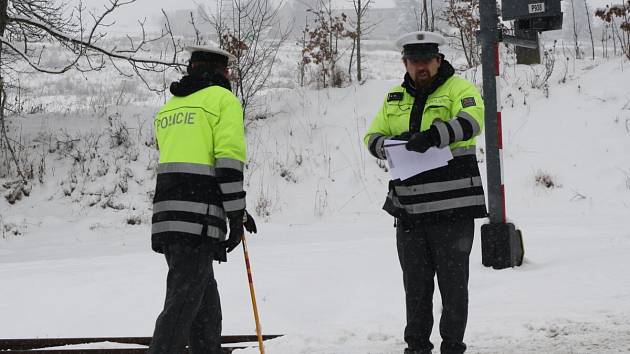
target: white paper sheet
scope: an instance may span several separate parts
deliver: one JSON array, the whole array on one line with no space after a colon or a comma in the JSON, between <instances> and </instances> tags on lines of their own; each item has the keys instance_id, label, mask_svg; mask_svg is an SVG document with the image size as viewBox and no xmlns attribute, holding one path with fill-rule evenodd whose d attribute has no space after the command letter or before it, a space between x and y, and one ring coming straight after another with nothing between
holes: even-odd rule
<instances>
[{"instance_id":1,"label":"white paper sheet","mask_svg":"<svg viewBox=\"0 0 630 354\"><path fill-rule=\"evenodd\" d=\"M395 179L405 180L422 172L447 165L449 160L453 158L451 151L448 147L440 149L436 147L432 147L424 153L420 153L412 151L408 151L405 146L408 141L394 140L387 139L384 143L384 147L391 175Z\"/></svg>"}]
</instances>

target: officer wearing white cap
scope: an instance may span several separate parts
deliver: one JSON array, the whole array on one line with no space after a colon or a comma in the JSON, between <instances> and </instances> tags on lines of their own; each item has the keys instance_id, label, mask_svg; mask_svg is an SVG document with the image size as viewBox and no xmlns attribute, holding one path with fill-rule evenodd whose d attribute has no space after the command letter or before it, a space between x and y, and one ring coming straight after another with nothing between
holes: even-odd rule
<instances>
[{"instance_id":1,"label":"officer wearing white cap","mask_svg":"<svg viewBox=\"0 0 630 354\"><path fill-rule=\"evenodd\" d=\"M446 43L444 37L438 34L431 32L414 32L404 35L397 39L396 44L397 47L402 48L402 55L403 59L413 58L420 59L429 59L439 56L439 45L443 45Z\"/></svg>"},{"instance_id":2,"label":"officer wearing white cap","mask_svg":"<svg viewBox=\"0 0 630 354\"><path fill-rule=\"evenodd\" d=\"M441 354L459 354L465 352L466 346L463 341L467 319L469 259L474 233L474 219L486 217L485 199L476 157L475 137L480 134L483 126L484 106L479 92L473 84L455 74L455 70L439 51L439 46L445 44L444 38L437 33L419 31L405 34L395 42L401 51L406 73L402 84L391 89L364 137L364 141L370 153L378 159L386 159L384 144L386 139L404 140L407 150L424 153L431 148L449 148L453 156L448 165L420 173L408 179L390 180L388 193L383 209L395 218L398 256L403 273L403 281L406 297L407 324L403 335L408 346L404 354L430 354L433 347L430 338L433 325L432 301L436 274L442 298L442 313L440 321Z\"/></svg>"},{"instance_id":3,"label":"officer wearing white cap","mask_svg":"<svg viewBox=\"0 0 630 354\"><path fill-rule=\"evenodd\" d=\"M231 91L227 62L234 59L231 54L216 47L192 46L187 48L191 55L186 74L180 81L171 83L170 90L174 96L160 110L154 120L155 134L160 153L153 207L152 230L152 249L164 254L168 267L166 298L163 311L158 317L148 354L184 353L188 344L190 353L221 354L221 323L222 315L218 291L213 269L213 260L226 261L228 253L240 243L244 230L256 232L255 220L245 211L245 192L243 188L244 163L246 158L243 113L240 101Z\"/></svg>"}]
</instances>

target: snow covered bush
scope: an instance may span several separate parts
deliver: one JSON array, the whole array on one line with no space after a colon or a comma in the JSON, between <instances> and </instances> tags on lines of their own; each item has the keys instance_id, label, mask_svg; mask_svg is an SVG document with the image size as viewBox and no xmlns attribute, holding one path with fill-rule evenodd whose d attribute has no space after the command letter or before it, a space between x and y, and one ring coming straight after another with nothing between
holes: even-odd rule
<instances>
[{"instance_id":1,"label":"snow covered bush","mask_svg":"<svg viewBox=\"0 0 630 354\"><path fill-rule=\"evenodd\" d=\"M257 197L254 209L256 215L262 217L266 220L271 216L272 212L273 205L267 193L261 190Z\"/></svg>"},{"instance_id":2,"label":"snow covered bush","mask_svg":"<svg viewBox=\"0 0 630 354\"><path fill-rule=\"evenodd\" d=\"M315 193L314 211L314 215L320 217L324 215L326 210L328 206L328 192L324 186L318 185L317 189Z\"/></svg>"},{"instance_id":3,"label":"snow covered bush","mask_svg":"<svg viewBox=\"0 0 630 354\"><path fill-rule=\"evenodd\" d=\"M109 116L107 119L109 125L110 139L110 148L121 147L130 148L129 128L120 120L120 115L117 111L115 114Z\"/></svg>"},{"instance_id":4,"label":"snow covered bush","mask_svg":"<svg viewBox=\"0 0 630 354\"><path fill-rule=\"evenodd\" d=\"M535 184L536 186L548 189L560 188L562 186L556 182L554 177L553 177L548 173L544 171L540 170L536 173L535 178Z\"/></svg>"},{"instance_id":5,"label":"snow covered bush","mask_svg":"<svg viewBox=\"0 0 630 354\"><path fill-rule=\"evenodd\" d=\"M339 49L339 45L344 39L353 37L354 33L346 29L348 17L343 13L339 15L335 15L332 8L323 6L318 9L310 9L307 11L315 16L312 29L306 25L303 31L303 43L301 63L299 63L300 77L300 82L304 83L304 67L310 64L316 65L318 69L315 70L318 87L342 87L349 79L345 73L339 68L339 63L343 55L344 51Z\"/></svg>"},{"instance_id":6,"label":"snow covered bush","mask_svg":"<svg viewBox=\"0 0 630 354\"><path fill-rule=\"evenodd\" d=\"M291 169L279 162L276 162L276 166L278 170L280 176L288 182L292 183L296 183L298 182L297 178Z\"/></svg>"},{"instance_id":7,"label":"snow covered bush","mask_svg":"<svg viewBox=\"0 0 630 354\"><path fill-rule=\"evenodd\" d=\"M532 72L532 76L529 76L530 80L530 85L532 89L542 89L548 99L549 95L549 80L553 73L555 68L556 58L556 54L555 50L557 41L554 41L552 48L544 50L542 65L533 65L529 66ZM566 74L565 77L562 82L566 81Z\"/></svg>"},{"instance_id":8,"label":"snow covered bush","mask_svg":"<svg viewBox=\"0 0 630 354\"><path fill-rule=\"evenodd\" d=\"M20 200L24 197L28 197L30 195L32 187L27 181L19 180L18 181L8 182L3 185L3 186L7 191L4 196L7 201L11 204L15 204L16 202Z\"/></svg>"},{"instance_id":9,"label":"snow covered bush","mask_svg":"<svg viewBox=\"0 0 630 354\"><path fill-rule=\"evenodd\" d=\"M130 225L140 225L146 220L143 220L143 216L142 215L135 214L127 216L126 221L127 224Z\"/></svg>"},{"instance_id":10,"label":"snow covered bush","mask_svg":"<svg viewBox=\"0 0 630 354\"><path fill-rule=\"evenodd\" d=\"M446 36L453 39L453 45L457 50L461 50L465 57L467 64L467 68L472 68L480 64L481 60L481 48L476 33L480 26L479 7L479 0L465 0L459 1L453 0L449 0L442 14L443 20L445 20L452 29L446 32Z\"/></svg>"},{"instance_id":11,"label":"snow covered bush","mask_svg":"<svg viewBox=\"0 0 630 354\"><path fill-rule=\"evenodd\" d=\"M627 0L625 3L608 6L607 4L605 8L600 8L596 10L595 15L612 27L613 35L613 40L618 39L623 53L630 59L630 0Z\"/></svg>"},{"instance_id":12,"label":"snow covered bush","mask_svg":"<svg viewBox=\"0 0 630 354\"><path fill-rule=\"evenodd\" d=\"M18 225L14 223L7 223L5 224L0 221L0 228L2 232L2 238L5 239L11 237L19 236L23 234L23 228Z\"/></svg>"}]
</instances>

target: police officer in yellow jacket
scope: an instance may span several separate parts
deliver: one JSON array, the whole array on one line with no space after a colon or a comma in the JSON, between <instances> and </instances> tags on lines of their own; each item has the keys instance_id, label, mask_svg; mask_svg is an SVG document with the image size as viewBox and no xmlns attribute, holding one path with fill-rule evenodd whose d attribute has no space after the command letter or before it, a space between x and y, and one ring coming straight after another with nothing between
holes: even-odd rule
<instances>
[{"instance_id":1,"label":"police officer in yellow jacket","mask_svg":"<svg viewBox=\"0 0 630 354\"><path fill-rule=\"evenodd\" d=\"M157 320L149 353L177 354L185 352L187 344L191 353L221 354L221 307L212 265L213 260L227 261L227 253L239 244L245 228L250 232L256 232L255 221L245 210L245 192L243 188L243 173L246 154L243 113L239 100L231 91L227 62L234 57L225 51L213 47L197 46L187 48L191 55L186 74L180 81L171 84L170 91L174 95L160 110L154 120L154 128L160 155L153 207L152 234L152 249L165 255L168 268L166 299L163 310Z\"/></svg>"},{"instance_id":2,"label":"police officer in yellow jacket","mask_svg":"<svg viewBox=\"0 0 630 354\"><path fill-rule=\"evenodd\" d=\"M364 141L372 155L379 159L386 159L383 144L386 139L405 140L407 150L423 153L432 147L449 148L454 157L446 166L423 172L403 181L399 179L390 181L384 209L395 218L398 255L402 270L406 301L407 323L404 336L408 346L404 354L429 354L433 347L430 339L433 323L432 300L436 273L442 299L442 313L440 321L441 353L452 354L463 353L466 349L463 339L467 320L469 261L474 232L474 219L486 216L485 199L475 153L475 137L482 131L484 108L480 94L473 84L455 75L453 67L439 52L439 45L446 43L441 35L430 32L413 32L400 37L397 41L407 73L402 84L391 89L365 136Z\"/></svg>"}]
</instances>

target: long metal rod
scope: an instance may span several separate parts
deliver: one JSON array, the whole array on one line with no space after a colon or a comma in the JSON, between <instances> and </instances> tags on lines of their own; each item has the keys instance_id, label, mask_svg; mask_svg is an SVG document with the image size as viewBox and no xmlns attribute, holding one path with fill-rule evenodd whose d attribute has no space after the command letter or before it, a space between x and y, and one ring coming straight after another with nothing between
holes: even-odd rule
<instances>
[{"instance_id":1,"label":"long metal rod","mask_svg":"<svg viewBox=\"0 0 630 354\"><path fill-rule=\"evenodd\" d=\"M6 351L7 354L146 354L147 350L146 348L139 349L137 348L126 348L124 349L56 349L50 350L46 349L36 350L26 350ZM228 350L223 350L222 354L231 354L232 350L231 348ZM0 353L4 353L6 352L0 349Z\"/></svg>"},{"instance_id":2,"label":"long metal rod","mask_svg":"<svg viewBox=\"0 0 630 354\"><path fill-rule=\"evenodd\" d=\"M498 18L495 0L480 0L480 35L482 47L482 63L483 89L485 109L486 165L487 169L488 199L490 219L490 223L504 223L506 218L503 182L502 151L501 124L497 86L497 80L499 67L498 58Z\"/></svg>"},{"instance_id":3,"label":"long metal rod","mask_svg":"<svg viewBox=\"0 0 630 354\"><path fill-rule=\"evenodd\" d=\"M92 337L88 338L44 338L22 339L0 339L0 351L7 350L26 350L53 347L84 344L104 342L108 342L126 344L135 344L148 346L151 341L151 337ZM232 344L254 342L258 341L258 336L254 335L225 335L221 337L221 344ZM280 337L283 335L262 335L263 341Z\"/></svg>"},{"instance_id":4,"label":"long metal rod","mask_svg":"<svg viewBox=\"0 0 630 354\"><path fill-rule=\"evenodd\" d=\"M253 280L246 242L246 238L244 233L242 237L242 242L246 267L251 298L256 328L256 331L258 339L260 353L263 354L265 353L259 315L256 301Z\"/></svg>"},{"instance_id":5,"label":"long metal rod","mask_svg":"<svg viewBox=\"0 0 630 354\"><path fill-rule=\"evenodd\" d=\"M26 350L6 351L7 354L146 354L147 350L146 348L122 348L118 349L55 349L51 350L45 349ZM248 347L240 346L234 347L222 347L222 354L231 354L234 350L241 349L245 349ZM5 350L0 350L0 353L5 353Z\"/></svg>"}]
</instances>

